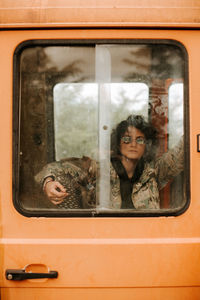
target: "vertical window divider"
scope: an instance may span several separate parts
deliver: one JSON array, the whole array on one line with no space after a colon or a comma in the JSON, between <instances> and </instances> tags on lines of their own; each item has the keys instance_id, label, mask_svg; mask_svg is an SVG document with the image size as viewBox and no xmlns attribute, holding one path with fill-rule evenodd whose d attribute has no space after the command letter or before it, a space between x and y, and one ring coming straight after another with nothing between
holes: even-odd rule
<instances>
[{"instance_id":1,"label":"vertical window divider","mask_svg":"<svg viewBox=\"0 0 200 300\"><path fill-rule=\"evenodd\" d=\"M111 122L111 83L111 59L109 51L107 47L103 45L96 45L96 81L98 84L98 93L99 113L98 117L99 125L99 135L98 139L99 147L99 169L98 190L97 188L98 193L97 197L99 205L97 208L97 210L109 209L110 197L110 144Z\"/></svg>"}]
</instances>

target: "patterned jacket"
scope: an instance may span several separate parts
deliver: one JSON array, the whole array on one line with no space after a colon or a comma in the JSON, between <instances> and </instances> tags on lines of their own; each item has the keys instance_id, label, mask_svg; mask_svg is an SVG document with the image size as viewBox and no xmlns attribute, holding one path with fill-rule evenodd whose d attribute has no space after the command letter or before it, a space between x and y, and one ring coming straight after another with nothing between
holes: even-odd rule
<instances>
[{"instance_id":1,"label":"patterned jacket","mask_svg":"<svg viewBox=\"0 0 200 300\"><path fill-rule=\"evenodd\" d=\"M154 160L149 163L145 163L144 169L139 181L133 185L132 196L132 201L136 209L160 209L160 201L159 192L163 187L183 170L184 164L183 141L181 140L177 146L165 153L160 157ZM42 169L42 171L35 176L36 181L42 185L46 177L51 176L62 184L68 189L70 183L74 188L79 189L82 197L82 205L79 207L86 208L90 208L95 207L96 192L95 189L97 166L96 162L87 157L83 157L82 159L74 158L62 160L58 162L54 162L47 165ZM121 208L120 180L118 175L112 165L110 163L110 182L111 186L110 191L110 199L109 208L117 209Z\"/></svg>"}]
</instances>

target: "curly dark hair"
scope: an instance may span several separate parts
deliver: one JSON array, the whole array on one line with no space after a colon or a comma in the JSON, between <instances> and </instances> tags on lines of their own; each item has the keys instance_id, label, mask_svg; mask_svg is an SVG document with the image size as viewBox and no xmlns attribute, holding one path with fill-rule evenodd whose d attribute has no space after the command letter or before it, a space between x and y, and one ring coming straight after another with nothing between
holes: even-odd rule
<instances>
[{"instance_id":1,"label":"curly dark hair","mask_svg":"<svg viewBox=\"0 0 200 300\"><path fill-rule=\"evenodd\" d=\"M122 137L123 137L129 126L132 126L140 130L144 135L146 139L146 147L144 157L145 160L149 161L153 159L154 158L158 142L157 135L157 131L150 123L146 122L143 116L139 115L129 115L127 119L120 122L112 132L111 137L111 156L114 157L118 157L121 155L120 150L120 142Z\"/></svg>"}]
</instances>

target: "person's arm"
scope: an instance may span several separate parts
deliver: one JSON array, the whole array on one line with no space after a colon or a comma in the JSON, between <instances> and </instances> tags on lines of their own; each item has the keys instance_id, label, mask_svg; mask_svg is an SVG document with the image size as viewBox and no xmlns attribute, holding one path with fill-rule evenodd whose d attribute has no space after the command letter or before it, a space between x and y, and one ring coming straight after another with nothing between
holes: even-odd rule
<instances>
[{"instance_id":1,"label":"person's arm","mask_svg":"<svg viewBox=\"0 0 200 300\"><path fill-rule=\"evenodd\" d=\"M172 149L162 155L156 162L155 167L156 165L157 175L157 180L159 188L160 189L162 189L166 184L184 170L184 152L183 141L183 137L182 137L178 144Z\"/></svg>"},{"instance_id":2,"label":"person's arm","mask_svg":"<svg viewBox=\"0 0 200 300\"><path fill-rule=\"evenodd\" d=\"M90 182L95 178L97 166L96 167L96 162L88 158L85 157L81 159L69 158L61 161L57 161L46 165L43 168L35 177L36 182L42 187L44 192L47 196L50 201L54 204L59 204L63 201L65 197L69 196L69 193L67 191L67 186L70 175L71 180L70 184L81 186L85 187L91 184Z\"/></svg>"},{"instance_id":3,"label":"person's arm","mask_svg":"<svg viewBox=\"0 0 200 300\"><path fill-rule=\"evenodd\" d=\"M52 203L56 205L61 203L68 194L66 190L62 184L56 180L58 174L64 172L63 168L60 162L55 162L48 164L43 167L43 168L35 177L36 182L39 183L42 188L44 192Z\"/></svg>"}]
</instances>

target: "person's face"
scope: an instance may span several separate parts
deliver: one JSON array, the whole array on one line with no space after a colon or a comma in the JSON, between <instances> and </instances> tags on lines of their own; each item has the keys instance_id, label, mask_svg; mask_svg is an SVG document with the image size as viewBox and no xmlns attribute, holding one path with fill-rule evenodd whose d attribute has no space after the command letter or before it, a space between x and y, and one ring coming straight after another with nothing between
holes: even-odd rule
<instances>
[{"instance_id":1,"label":"person's face","mask_svg":"<svg viewBox=\"0 0 200 300\"><path fill-rule=\"evenodd\" d=\"M123 137L121 138L120 145L120 151L122 155L129 159L138 160L143 156L145 149L146 145L145 144L145 137L143 133L138 129L132 126L129 126Z\"/></svg>"}]
</instances>

